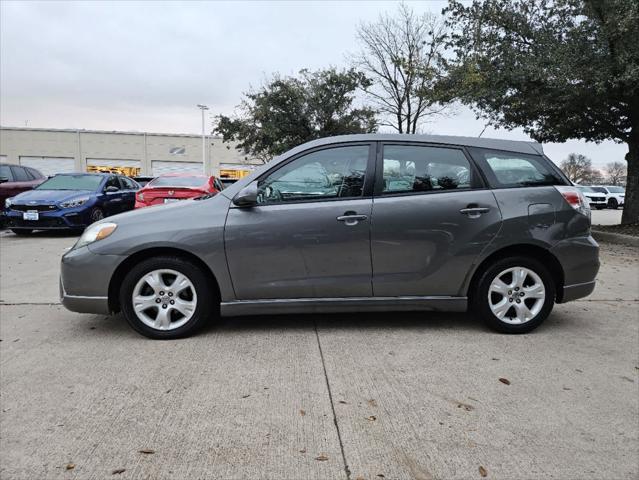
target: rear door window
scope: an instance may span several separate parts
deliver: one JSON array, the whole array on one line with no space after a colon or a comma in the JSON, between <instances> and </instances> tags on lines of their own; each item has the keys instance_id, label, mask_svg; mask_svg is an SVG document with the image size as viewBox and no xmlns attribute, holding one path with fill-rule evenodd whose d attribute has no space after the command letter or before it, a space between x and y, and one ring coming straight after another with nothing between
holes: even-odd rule
<instances>
[{"instance_id":1,"label":"rear door window","mask_svg":"<svg viewBox=\"0 0 639 480\"><path fill-rule=\"evenodd\" d=\"M476 148L471 148L471 155L479 162L493 187L500 188L557 185L566 185L566 181L549 163L543 156Z\"/></svg>"},{"instance_id":2,"label":"rear door window","mask_svg":"<svg viewBox=\"0 0 639 480\"><path fill-rule=\"evenodd\" d=\"M11 169L13 173L14 181L19 182L24 182L31 181L32 179L24 169L24 168L17 166L12 166Z\"/></svg>"},{"instance_id":3,"label":"rear door window","mask_svg":"<svg viewBox=\"0 0 639 480\"><path fill-rule=\"evenodd\" d=\"M472 169L469 161L461 150L450 148L404 145L385 145L383 150L382 181L381 195L397 194L417 192L431 192L466 189L471 188Z\"/></svg>"}]
</instances>

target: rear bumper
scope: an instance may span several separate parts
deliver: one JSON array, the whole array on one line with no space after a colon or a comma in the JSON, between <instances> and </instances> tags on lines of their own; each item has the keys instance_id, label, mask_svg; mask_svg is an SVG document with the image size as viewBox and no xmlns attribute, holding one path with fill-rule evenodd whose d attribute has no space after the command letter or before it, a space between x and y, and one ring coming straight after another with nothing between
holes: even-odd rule
<instances>
[{"instance_id":1,"label":"rear bumper","mask_svg":"<svg viewBox=\"0 0 639 480\"><path fill-rule=\"evenodd\" d=\"M558 293L558 303L563 303L585 297L591 294L595 287L595 278L599 270L600 265L599 258L599 246L592 236L586 237L578 237L564 240L555 245L551 250L560 263L564 274L563 290Z\"/></svg>"},{"instance_id":2,"label":"rear bumper","mask_svg":"<svg viewBox=\"0 0 639 480\"><path fill-rule=\"evenodd\" d=\"M563 291L563 295L561 299L561 303L567 302L581 298L586 297L591 294L594 290L596 281L592 281L586 283L578 284L574 285L564 286Z\"/></svg>"}]
</instances>

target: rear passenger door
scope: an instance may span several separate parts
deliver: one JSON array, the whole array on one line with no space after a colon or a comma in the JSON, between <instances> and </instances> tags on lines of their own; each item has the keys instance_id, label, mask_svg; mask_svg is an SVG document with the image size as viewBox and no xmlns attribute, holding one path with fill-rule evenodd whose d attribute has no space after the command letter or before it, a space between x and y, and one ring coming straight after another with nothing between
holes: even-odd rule
<instances>
[{"instance_id":1,"label":"rear passenger door","mask_svg":"<svg viewBox=\"0 0 639 480\"><path fill-rule=\"evenodd\" d=\"M371 231L371 246L373 270L373 291L375 296L458 296L472 263L500 230L501 216L492 192L485 187L476 167L462 148L413 144L383 143L378 150Z\"/></svg>"}]
</instances>

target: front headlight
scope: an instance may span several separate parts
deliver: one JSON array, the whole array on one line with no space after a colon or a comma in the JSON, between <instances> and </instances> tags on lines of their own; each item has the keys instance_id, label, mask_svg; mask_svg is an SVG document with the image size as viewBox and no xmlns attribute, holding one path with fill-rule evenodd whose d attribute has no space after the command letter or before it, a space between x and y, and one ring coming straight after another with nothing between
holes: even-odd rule
<instances>
[{"instance_id":1,"label":"front headlight","mask_svg":"<svg viewBox=\"0 0 639 480\"><path fill-rule=\"evenodd\" d=\"M78 248L103 239L108 237L115 231L117 224L110 222L106 222L104 223L100 223L89 226L83 233L73 248Z\"/></svg>"},{"instance_id":2,"label":"front headlight","mask_svg":"<svg viewBox=\"0 0 639 480\"><path fill-rule=\"evenodd\" d=\"M60 203L61 208L74 208L82 205L89 201L90 197L86 196L87 197L82 197L76 198L66 201Z\"/></svg>"},{"instance_id":3,"label":"front headlight","mask_svg":"<svg viewBox=\"0 0 639 480\"><path fill-rule=\"evenodd\" d=\"M11 198L7 198L6 200L5 198L5 208L8 209L11 207L12 203Z\"/></svg>"}]
</instances>

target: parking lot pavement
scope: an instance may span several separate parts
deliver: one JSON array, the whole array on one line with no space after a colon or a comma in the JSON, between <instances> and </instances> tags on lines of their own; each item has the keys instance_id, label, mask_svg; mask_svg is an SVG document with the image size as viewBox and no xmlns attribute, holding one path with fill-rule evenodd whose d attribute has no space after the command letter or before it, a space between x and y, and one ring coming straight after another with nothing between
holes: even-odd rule
<instances>
[{"instance_id":1,"label":"parking lot pavement","mask_svg":"<svg viewBox=\"0 0 639 480\"><path fill-rule=\"evenodd\" d=\"M592 215L592 225L617 225L621 223L622 211L623 209L619 208L615 210L610 209L606 209L598 210L594 209L591 211Z\"/></svg>"},{"instance_id":2,"label":"parking lot pavement","mask_svg":"<svg viewBox=\"0 0 639 480\"><path fill-rule=\"evenodd\" d=\"M132 332L121 317L71 314L57 304L57 264L60 254L76 240L72 237L47 236L19 239L6 234L0 240L1 272L0 339L0 478L293 478L380 479L481 478L480 466L490 478L636 478L639 473L637 454L639 446L639 313L639 251L627 247L603 245L600 285L587 300L557 306L548 321L532 334L513 336L493 334L464 314L407 313L229 318L209 327L198 336L178 341L150 341Z\"/></svg>"}]
</instances>

